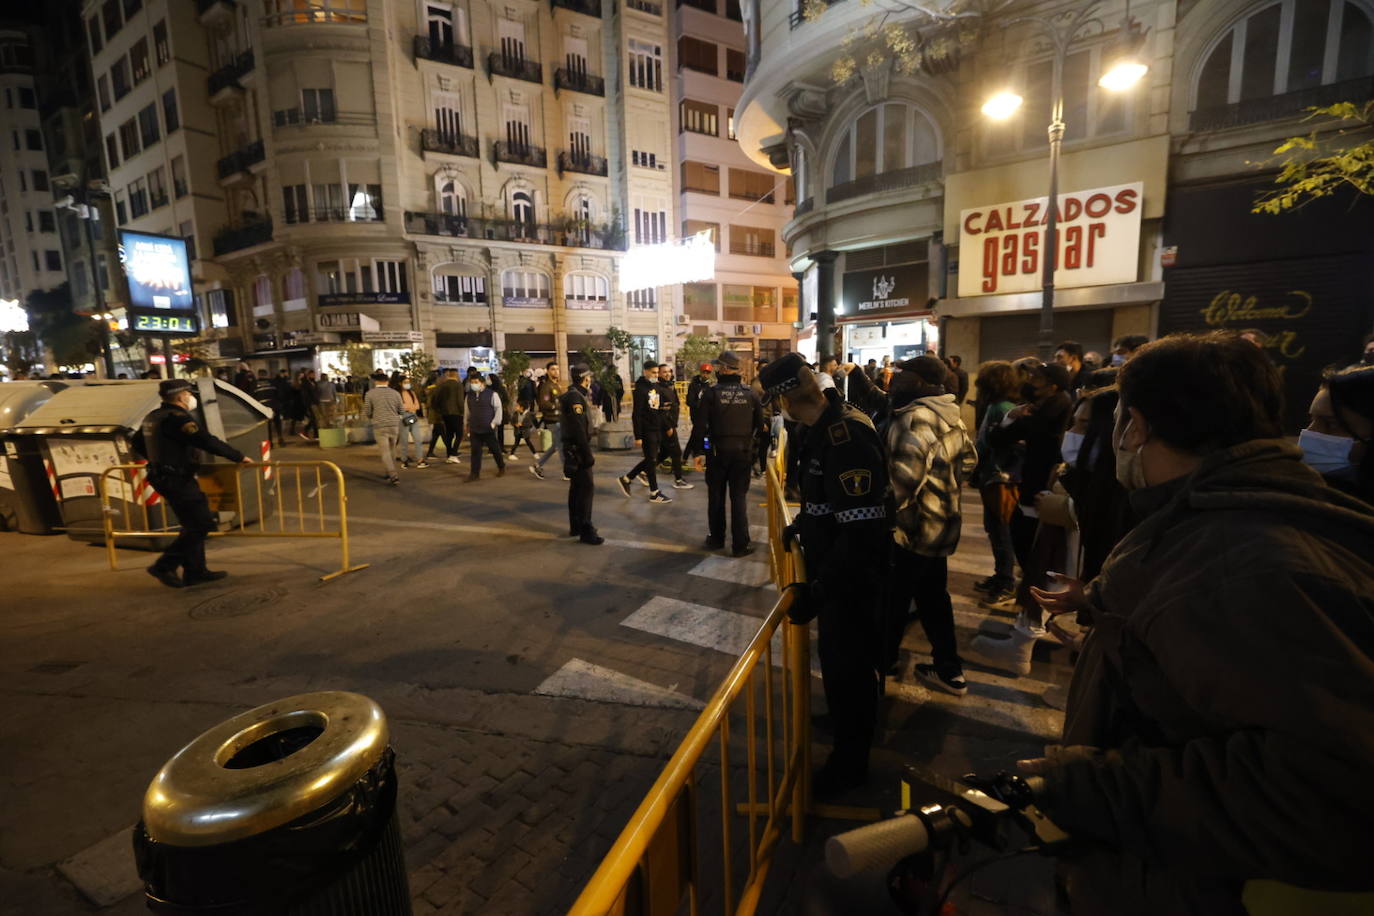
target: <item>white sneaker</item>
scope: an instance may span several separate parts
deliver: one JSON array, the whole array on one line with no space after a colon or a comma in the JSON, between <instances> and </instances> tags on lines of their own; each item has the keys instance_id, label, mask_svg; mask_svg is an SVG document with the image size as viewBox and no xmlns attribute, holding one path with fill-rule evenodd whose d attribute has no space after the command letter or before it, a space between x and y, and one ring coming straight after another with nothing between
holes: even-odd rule
<instances>
[{"instance_id":1,"label":"white sneaker","mask_svg":"<svg viewBox=\"0 0 1374 916\"><path fill-rule=\"evenodd\" d=\"M688 490L694 488L694 484L689 483L682 479L676 479L673 484L674 489Z\"/></svg>"},{"instance_id":2,"label":"white sneaker","mask_svg":"<svg viewBox=\"0 0 1374 916\"><path fill-rule=\"evenodd\" d=\"M451 455L445 458L445 463L450 464L455 464L459 463L459 457Z\"/></svg>"},{"instance_id":3,"label":"white sneaker","mask_svg":"<svg viewBox=\"0 0 1374 916\"><path fill-rule=\"evenodd\" d=\"M520 461L519 456L513 453L505 457L508 462L516 462Z\"/></svg>"}]
</instances>

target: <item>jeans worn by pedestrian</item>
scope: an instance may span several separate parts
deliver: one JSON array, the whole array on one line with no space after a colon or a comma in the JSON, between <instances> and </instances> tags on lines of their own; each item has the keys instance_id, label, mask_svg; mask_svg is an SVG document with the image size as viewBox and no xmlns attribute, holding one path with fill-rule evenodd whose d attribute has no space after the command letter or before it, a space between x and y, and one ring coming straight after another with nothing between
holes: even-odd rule
<instances>
[{"instance_id":1,"label":"jeans worn by pedestrian","mask_svg":"<svg viewBox=\"0 0 1374 916\"><path fill-rule=\"evenodd\" d=\"M983 525L989 541L994 560L994 575L1004 587L1009 588L1014 584L1016 558L1009 521L1002 520L1000 503L1002 486L997 484L981 488L983 512Z\"/></svg>"},{"instance_id":2,"label":"jeans worn by pedestrian","mask_svg":"<svg viewBox=\"0 0 1374 916\"><path fill-rule=\"evenodd\" d=\"M541 454L538 458L536 464L541 470L552 456L560 450L562 439L562 426L561 422L555 422L551 424L546 422L545 428L551 430L552 437L550 447Z\"/></svg>"},{"instance_id":3,"label":"jeans worn by pedestrian","mask_svg":"<svg viewBox=\"0 0 1374 916\"><path fill-rule=\"evenodd\" d=\"M417 462L421 455L423 446L420 440L418 423L408 424L402 422L399 427L398 434L398 460L408 460L408 453L412 452Z\"/></svg>"},{"instance_id":4,"label":"jeans worn by pedestrian","mask_svg":"<svg viewBox=\"0 0 1374 916\"><path fill-rule=\"evenodd\" d=\"M399 436L399 427L387 429L374 429L374 436L376 440L385 472L387 477L396 477L395 453Z\"/></svg>"}]
</instances>

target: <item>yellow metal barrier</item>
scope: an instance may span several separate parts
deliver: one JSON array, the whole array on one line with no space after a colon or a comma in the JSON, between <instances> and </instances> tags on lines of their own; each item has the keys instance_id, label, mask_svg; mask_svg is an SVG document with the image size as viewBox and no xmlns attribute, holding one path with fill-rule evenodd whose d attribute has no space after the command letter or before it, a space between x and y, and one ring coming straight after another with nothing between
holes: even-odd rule
<instances>
[{"instance_id":1,"label":"yellow metal barrier","mask_svg":"<svg viewBox=\"0 0 1374 916\"><path fill-rule=\"evenodd\" d=\"M232 509L235 515L227 530L211 532L211 537L328 538L341 542L341 568L320 577L322 582L364 568L370 564L351 565L347 515L346 481L340 467L329 461L288 461L235 465L212 465L202 471L198 482L210 502L212 513ZM106 550L111 571L117 569L116 539L166 538L174 534L180 523L173 519L167 505L149 484L144 464L127 464L108 467L99 479ZM337 527L327 527L325 493L329 483L335 484ZM124 527L116 528L116 516L125 521ZM244 474L249 476L251 487L244 487ZM245 489L251 490L245 503Z\"/></svg>"},{"instance_id":2,"label":"yellow metal barrier","mask_svg":"<svg viewBox=\"0 0 1374 916\"><path fill-rule=\"evenodd\" d=\"M785 585L805 579L800 551L782 544L781 532L792 516L783 498L782 473L785 447L782 443L767 469L769 558L773 580L782 591L780 598L663 770L569 912L571 916L664 916L678 912L685 895L691 915L699 912L701 872L696 845L696 769L713 742L719 744L723 913L751 914L758 906L775 848L790 817L792 842L802 842L810 791L810 712L811 676L809 627L788 622L787 613L797 594ZM731 788L731 713L741 696L744 702L747 803L733 807ZM746 815L750 849L744 881L736 896L735 864L731 855L732 817L738 812ZM782 631L781 672L774 671L773 639ZM760 692L762 696L762 736L758 727Z\"/></svg>"}]
</instances>

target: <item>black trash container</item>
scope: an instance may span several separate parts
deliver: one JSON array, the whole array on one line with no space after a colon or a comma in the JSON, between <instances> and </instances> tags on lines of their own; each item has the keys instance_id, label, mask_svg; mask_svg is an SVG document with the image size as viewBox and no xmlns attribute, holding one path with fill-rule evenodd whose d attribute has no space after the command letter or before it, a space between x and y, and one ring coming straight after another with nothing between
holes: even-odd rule
<instances>
[{"instance_id":1,"label":"black trash container","mask_svg":"<svg viewBox=\"0 0 1374 916\"><path fill-rule=\"evenodd\" d=\"M397 783L385 716L374 701L358 694L330 691L295 696L248 711L204 733L166 763L145 792L142 821L133 829L134 852L150 910L161 913L247 916L410 916L411 907L397 815Z\"/></svg>"}]
</instances>

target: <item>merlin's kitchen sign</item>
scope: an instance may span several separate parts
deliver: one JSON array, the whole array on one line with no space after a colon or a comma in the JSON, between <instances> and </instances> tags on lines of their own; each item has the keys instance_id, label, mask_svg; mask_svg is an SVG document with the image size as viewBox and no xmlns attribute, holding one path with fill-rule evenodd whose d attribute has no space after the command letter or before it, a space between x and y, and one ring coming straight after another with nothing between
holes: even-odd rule
<instances>
[{"instance_id":1,"label":"merlin's kitchen sign","mask_svg":"<svg viewBox=\"0 0 1374 916\"><path fill-rule=\"evenodd\" d=\"M869 270L844 273L842 288L843 299L839 317L846 322L878 320L924 314L930 298L927 263L916 263Z\"/></svg>"},{"instance_id":2,"label":"merlin's kitchen sign","mask_svg":"<svg viewBox=\"0 0 1374 916\"><path fill-rule=\"evenodd\" d=\"M1055 286L1065 288L1137 282L1143 182L1059 194L1057 215L1058 257L1055 266ZM1044 261L1047 197L961 210L958 293L960 297L1027 292L1041 288Z\"/></svg>"}]
</instances>

